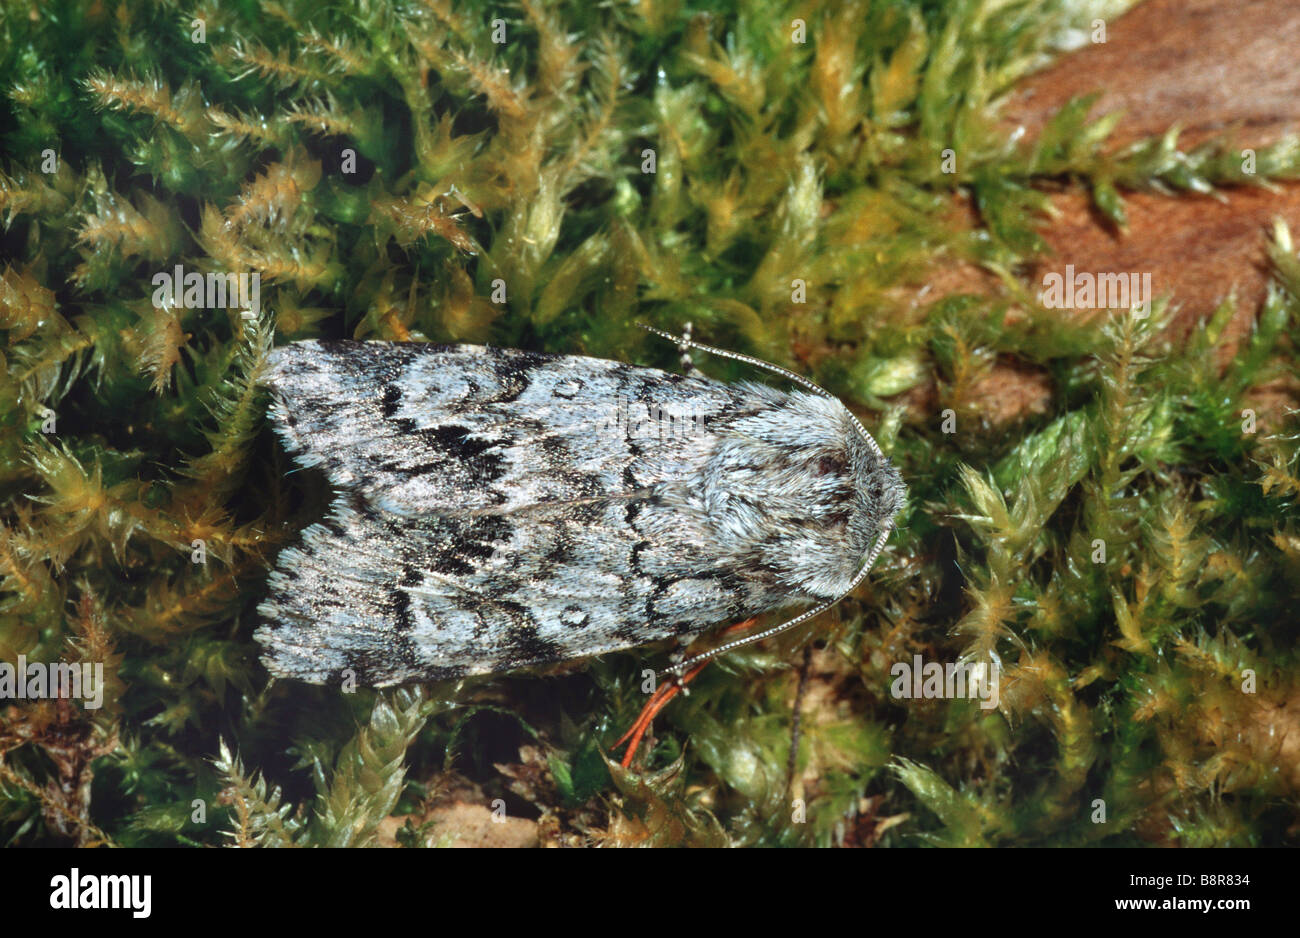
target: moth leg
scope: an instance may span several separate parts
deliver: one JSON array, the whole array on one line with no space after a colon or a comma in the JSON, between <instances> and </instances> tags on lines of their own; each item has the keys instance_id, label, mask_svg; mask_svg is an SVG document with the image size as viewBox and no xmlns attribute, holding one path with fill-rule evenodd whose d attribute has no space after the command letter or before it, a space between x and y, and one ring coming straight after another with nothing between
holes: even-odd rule
<instances>
[{"instance_id":1,"label":"moth leg","mask_svg":"<svg viewBox=\"0 0 1300 938\"><path fill-rule=\"evenodd\" d=\"M705 660L683 674L675 671L672 678L657 687L630 728L611 746L611 751L628 742L628 748L621 761L623 768L629 768L642 739L656 716L678 693L687 694L686 684L695 679L710 662ZM752 618L731 626L723 631L723 635L750 628L755 624L756 620ZM673 653L671 657L678 663L686 659L686 648Z\"/></svg>"},{"instance_id":2,"label":"moth leg","mask_svg":"<svg viewBox=\"0 0 1300 938\"><path fill-rule=\"evenodd\" d=\"M692 330L692 323L688 321L684 325L682 336L678 343L678 348L680 355L680 365L684 373L688 376L694 375L698 370L695 365L691 354Z\"/></svg>"},{"instance_id":3,"label":"moth leg","mask_svg":"<svg viewBox=\"0 0 1300 938\"><path fill-rule=\"evenodd\" d=\"M635 722L610 748L615 749L624 743L628 742L628 748L620 762L625 769L629 767L643 737L648 730L653 720L672 698L680 692L685 694L685 684L694 678L707 666L708 662L703 662L684 675L674 674L674 679L659 686L644 707Z\"/></svg>"}]
</instances>

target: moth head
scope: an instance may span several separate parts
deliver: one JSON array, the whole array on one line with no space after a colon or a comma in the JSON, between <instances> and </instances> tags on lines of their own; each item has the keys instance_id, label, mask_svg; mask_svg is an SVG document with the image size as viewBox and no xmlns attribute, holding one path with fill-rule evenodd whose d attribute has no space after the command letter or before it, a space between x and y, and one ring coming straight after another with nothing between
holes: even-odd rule
<instances>
[{"instance_id":1,"label":"moth head","mask_svg":"<svg viewBox=\"0 0 1300 938\"><path fill-rule=\"evenodd\" d=\"M882 536L887 534L906 502L906 485L901 474L853 415L845 410L858 434L850 437L849 452L849 474L854 487L854 509L850 514L849 539L852 554L858 558L857 566L870 566L883 545Z\"/></svg>"},{"instance_id":2,"label":"moth head","mask_svg":"<svg viewBox=\"0 0 1300 938\"><path fill-rule=\"evenodd\" d=\"M734 569L747 570L769 590L789 599L836 600L852 589L881 547L895 516L903 506L906 489L899 473L838 399L796 391L790 395L752 384L744 389L749 398L763 402L756 412L736 422L725 438L717 441L703 488L702 504L712 528L715 546Z\"/></svg>"},{"instance_id":3,"label":"moth head","mask_svg":"<svg viewBox=\"0 0 1300 938\"><path fill-rule=\"evenodd\" d=\"M865 566L873 562L894 519L904 506L906 487L899 472L848 410L835 399L798 394L800 408L810 410L809 430L789 455L797 466L799 507L795 517L784 519L781 549L789 550L786 558L770 558L788 587L813 599L836 600L854 587Z\"/></svg>"}]
</instances>

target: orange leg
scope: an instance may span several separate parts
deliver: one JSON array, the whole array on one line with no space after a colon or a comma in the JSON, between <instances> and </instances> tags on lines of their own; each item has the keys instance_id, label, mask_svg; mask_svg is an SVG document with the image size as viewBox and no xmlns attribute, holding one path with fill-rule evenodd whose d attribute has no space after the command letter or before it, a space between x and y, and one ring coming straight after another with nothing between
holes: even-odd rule
<instances>
[{"instance_id":1,"label":"orange leg","mask_svg":"<svg viewBox=\"0 0 1300 938\"><path fill-rule=\"evenodd\" d=\"M630 740L627 750L620 764L625 768L629 767L643 737L651 722L669 701L680 692L683 686L695 677L706 667L708 662L703 662L682 676L681 680L667 684L657 689L645 706L632 726L611 748L616 748L625 741Z\"/></svg>"},{"instance_id":2,"label":"orange leg","mask_svg":"<svg viewBox=\"0 0 1300 938\"><path fill-rule=\"evenodd\" d=\"M610 749L616 749L625 742L629 742L628 748L621 761L622 768L629 767L644 735L654 718L674 697L708 665L707 661L701 663L682 675L680 679L660 686L651 696L630 728L613 745ZM751 618L727 628L722 634L727 635L750 627L757 621Z\"/></svg>"}]
</instances>

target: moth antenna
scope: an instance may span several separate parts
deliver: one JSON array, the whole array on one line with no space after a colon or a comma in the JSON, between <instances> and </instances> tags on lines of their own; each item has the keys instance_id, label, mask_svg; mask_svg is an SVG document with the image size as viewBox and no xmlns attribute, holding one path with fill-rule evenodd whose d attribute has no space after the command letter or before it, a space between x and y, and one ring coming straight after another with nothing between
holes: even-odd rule
<instances>
[{"instance_id":1,"label":"moth antenna","mask_svg":"<svg viewBox=\"0 0 1300 938\"><path fill-rule=\"evenodd\" d=\"M781 375L820 395L833 399L833 395L811 381L785 368L748 355L711 346L695 341L689 334L682 336L675 336L663 330L638 322L637 325L644 330L655 334L672 342L701 350L713 354L747 363Z\"/></svg>"},{"instance_id":2,"label":"moth antenna","mask_svg":"<svg viewBox=\"0 0 1300 938\"><path fill-rule=\"evenodd\" d=\"M834 395L810 380L792 371L752 356L711 346L696 341L688 336L675 336L663 330L638 322L638 327L668 340L677 345L690 347L722 357L740 361L782 376L821 396L834 400L839 400ZM846 406L845 410L862 438L877 457L882 460L886 458L876 442L858 418Z\"/></svg>"},{"instance_id":3,"label":"moth antenna","mask_svg":"<svg viewBox=\"0 0 1300 938\"><path fill-rule=\"evenodd\" d=\"M759 642L795 627L831 608L860 585L883 549L885 542L893 527L892 522L887 522L859 572L846 590L837 597L778 625L749 636L728 642L714 649L691 657L664 669L666 673L683 673L694 666L710 660L724 653Z\"/></svg>"}]
</instances>

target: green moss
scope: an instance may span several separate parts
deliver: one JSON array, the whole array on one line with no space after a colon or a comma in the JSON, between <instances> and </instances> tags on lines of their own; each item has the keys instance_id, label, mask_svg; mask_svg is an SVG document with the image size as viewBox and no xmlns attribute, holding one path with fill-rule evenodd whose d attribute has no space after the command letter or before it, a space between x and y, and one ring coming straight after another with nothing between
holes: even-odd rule
<instances>
[{"instance_id":1,"label":"green moss","mask_svg":"<svg viewBox=\"0 0 1300 938\"><path fill-rule=\"evenodd\" d=\"M208 3L189 9L129 2L13 5L0 20L0 84L3 376L0 380L0 660L105 662L106 705L96 711L23 703L0 715L0 839L20 843L344 845L375 842L390 812L415 813L464 782L564 842L735 844L1295 844L1300 756L1300 690L1292 624L1300 583L1300 430L1294 413L1261 411L1262 389L1295 374L1300 261L1284 226L1272 236L1273 284L1254 331L1220 369L1228 304L1179 348L1163 337L1169 309L1081 322L1039 308L1016 272L1039 254L1048 186L1080 185L1118 226L1127 189L1197 190L1297 177L1300 149L1291 137L1261 151L1249 177L1226 140L1180 152L1176 133L1108 153L1111 119L1087 122L1088 100L1067 104L1034 142L1016 143L998 123L998 99L1053 55L1064 33L1124 4L900 0L848 3L425 4L328 2ZM638 318L772 360L814 377L861 411L909 480L911 503L867 587L810 626L721 660L666 709L634 771L605 758L644 702L639 652L539 673L355 695L267 679L250 636L269 561L328 501L322 479L292 469L265 429L256 372L271 344L311 336L486 342L672 366L672 348L645 340ZM152 275L176 265L262 274L262 315L152 306ZM894 700L890 666L913 658L1002 662L999 710L967 700ZM1050 392L1046 412L997 423L985 379L999 361L1040 373ZM908 298L940 264L978 263L1006 284L1006 296L962 295L915 307ZM801 648L816 641L791 785L790 730ZM737 362L703 361L720 378L756 377ZM978 223L954 219L953 195L971 198ZM408 822L396 840L416 844L429 826Z\"/></svg>"}]
</instances>

